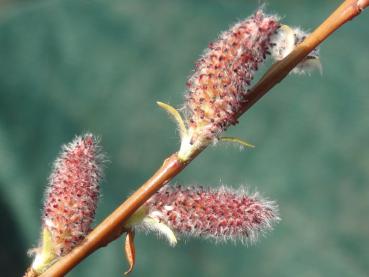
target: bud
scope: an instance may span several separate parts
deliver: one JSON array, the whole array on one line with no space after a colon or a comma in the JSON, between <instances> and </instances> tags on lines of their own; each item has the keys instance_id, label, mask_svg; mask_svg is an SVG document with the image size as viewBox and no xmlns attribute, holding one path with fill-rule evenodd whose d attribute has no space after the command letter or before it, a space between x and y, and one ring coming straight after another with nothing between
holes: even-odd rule
<instances>
[{"instance_id":1,"label":"bud","mask_svg":"<svg viewBox=\"0 0 369 277\"><path fill-rule=\"evenodd\" d=\"M166 185L144 204L127 223L130 227L134 227L138 229L155 231L159 234L168 238L170 244L174 245L176 242L176 238L175 234L187 237L201 237L215 240L216 242L221 241L239 241L243 243L251 242L255 242L260 234L272 229L274 223L279 222L278 210L275 203L261 198L258 193L248 194L244 188L236 190L224 187L221 187L217 189L205 188L201 186L191 186L187 187Z\"/></svg>"},{"instance_id":2,"label":"bud","mask_svg":"<svg viewBox=\"0 0 369 277\"><path fill-rule=\"evenodd\" d=\"M35 250L36 256L32 266L36 272L42 272L56 259L67 254L77 245L81 242L91 229L91 224L94 218L99 194L99 183L102 175L101 166L103 159L97 140L92 134L87 134L81 137L76 137L73 142L64 146L59 158L56 161L51 175L49 179L49 186L46 192L42 221L42 242L40 248Z\"/></svg>"},{"instance_id":3,"label":"bud","mask_svg":"<svg viewBox=\"0 0 369 277\"><path fill-rule=\"evenodd\" d=\"M271 37L271 41L273 45L272 49L271 54L274 59L278 61L283 59L294 50L296 46L302 42L307 36L308 34L299 28L292 28L286 25L282 25L276 33ZM299 74L308 73L314 69L318 69L322 74L322 68L319 57L319 48L316 48L305 57L291 72Z\"/></svg>"}]
</instances>

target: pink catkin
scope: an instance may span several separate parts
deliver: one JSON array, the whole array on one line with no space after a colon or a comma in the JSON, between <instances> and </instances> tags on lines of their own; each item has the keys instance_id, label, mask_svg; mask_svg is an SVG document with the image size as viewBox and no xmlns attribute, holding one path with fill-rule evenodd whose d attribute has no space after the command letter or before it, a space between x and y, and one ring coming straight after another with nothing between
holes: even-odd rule
<instances>
[{"instance_id":1,"label":"pink catkin","mask_svg":"<svg viewBox=\"0 0 369 277\"><path fill-rule=\"evenodd\" d=\"M165 224L175 232L180 235L209 238L218 241L223 241L227 240L240 241L244 243L256 241L259 234L271 229L274 223L279 221L278 210L274 202L264 200L256 194L252 195L247 195L244 189L234 190L223 187L217 189L205 188L201 186L191 186L187 187L166 185L149 200L146 204L148 208L148 216L152 217Z\"/></svg>"},{"instance_id":2,"label":"pink catkin","mask_svg":"<svg viewBox=\"0 0 369 277\"><path fill-rule=\"evenodd\" d=\"M189 116L187 122L192 133L192 142L198 139L204 139L211 140L217 137L221 132L226 130L229 126L237 123L237 116L241 106L241 103L253 78L254 73L269 53L269 49L273 46L270 40L272 35L276 32L280 25L276 17L266 15L260 10L247 19L236 24L229 30L221 34L218 40L209 44L209 48L205 52L196 65L195 72L190 78L187 84L188 88L188 92L186 96L186 105Z\"/></svg>"},{"instance_id":3,"label":"pink catkin","mask_svg":"<svg viewBox=\"0 0 369 277\"><path fill-rule=\"evenodd\" d=\"M62 256L68 253L78 244L79 244L90 230L92 221L93 221L99 196L99 183L102 173L101 169L102 157L96 138L92 134L87 134L81 137L76 137L73 142L64 146L59 158L55 162L53 171L49 179L49 187L46 193L46 197L43 214L43 226L49 230L55 246L56 255Z\"/></svg>"}]
</instances>

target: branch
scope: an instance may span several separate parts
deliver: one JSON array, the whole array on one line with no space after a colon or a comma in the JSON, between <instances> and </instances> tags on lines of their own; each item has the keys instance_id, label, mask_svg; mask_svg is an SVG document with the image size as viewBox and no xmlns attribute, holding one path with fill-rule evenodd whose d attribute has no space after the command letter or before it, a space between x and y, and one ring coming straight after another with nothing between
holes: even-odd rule
<instances>
[{"instance_id":1,"label":"branch","mask_svg":"<svg viewBox=\"0 0 369 277\"><path fill-rule=\"evenodd\" d=\"M99 248L106 245L120 236L124 232L123 223L143 204L158 190L182 171L191 160L184 163L177 157L177 154L174 154L166 160L158 171L144 184L122 204L114 211L88 235L83 243L58 261L40 276L43 277L59 277L63 276L84 259ZM243 103L243 107L238 116L239 117L250 108L273 87L286 77L289 72L315 48L331 34L341 26L355 17L364 9L369 6L369 0L346 0L308 37L289 55L286 58L272 66L261 79L247 94ZM193 159L205 149L201 149L191 157Z\"/></svg>"},{"instance_id":2,"label":"branch","mask_svg":"<svg viewBox=\"0 0 369 277\"><path fill-rule=\"evenodd\" d=\"M242 108L239 114L239 117L250 108L272 88L288 75L289 72L302 60L315 48L335 31L343 25L361 13L361 11L369 6L369 0L346 0L319 26L300 44L285 58L271 66L271 67L248 93L245 100Z\"/></svg>"}]
</instances>

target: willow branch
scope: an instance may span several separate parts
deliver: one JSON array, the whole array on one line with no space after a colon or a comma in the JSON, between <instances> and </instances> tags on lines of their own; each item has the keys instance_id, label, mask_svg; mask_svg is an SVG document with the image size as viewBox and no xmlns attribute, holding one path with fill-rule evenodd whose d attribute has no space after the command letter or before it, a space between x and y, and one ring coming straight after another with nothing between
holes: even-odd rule
<instances>
[{"instance_id":1,"label":"willow branch","mask_svg":"<svg viewBox=\"0 0 369 277\"><path fill-rule=\"evenodd\" d=\"M302 60L315 48L335 31L343 25L361 13L361 11L369 6L369 0L359 1L361 0L346 0L319 26L300 44L285 58L271 66L271 67L257 83L248 93L244 101L244 103L239 115L240 116L250 108L272 88L288 75L289 72Z\"/></svg>"},{"instance_id":2,"label":"willow branch","mask_svg":"<svg viewBox=\"0 0 369 277\"><path fill-rule=\"evenodd\" d=\"M154 175L101 223L88 235L83 243L67 255L59 260L45 272L40 277L52 276L53 277L59 277L63 276L84 259L99 248L104 246L121 235L124 231L123 226L125 221L158 190L183 170L190 161L184 163L174 154L168 158ZM369 0L346 0L308 37L289 55L286 58L272 66L261 79L247 94L243 103L243 107L238 116L239 117L250 108L273 87L286 77L289 72L315 48L330 35L336 30L359 14L364 9L369 6ZM193 155L192 159L202 152L204 148Z\"/></svg>"}]
</instances>

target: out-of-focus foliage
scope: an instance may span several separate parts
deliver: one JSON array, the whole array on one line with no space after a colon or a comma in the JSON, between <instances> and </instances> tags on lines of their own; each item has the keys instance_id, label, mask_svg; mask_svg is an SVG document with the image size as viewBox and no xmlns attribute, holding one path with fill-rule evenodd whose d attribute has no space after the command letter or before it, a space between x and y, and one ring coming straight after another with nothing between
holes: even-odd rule
<instances>
[{"instance_id":1,"label":"out-of-focus foliage","mask_svg":"<svg viewBox=\"0 0 369 277\"><path fill-rule=\"evenodd\" d=\"M0 270L3 276L20 276L30 261L26 256L27 249L37 245L43 192L53 162L62 144L71 140L74 135L89 131L101 136L103 145L109 158L97 222L110 212L160 165L164 157L177 149L178 141L174 125L154 104L158 99L179 107L182 103L186 80L193 67L193 63L211 40L236 20L246 17L256 9L259 1L213 1L85 0L13 1L9 0L0 4L0 185L1 233ZM233 244L215 245L202 241L180 241L178 247L172 248L153 236L137 235L137 267L133 276L368 276L369 272L369 119L369 67L368 34L369 14L366 10L361 16L345 26L322 45L321 56L324 72L322 76L314 72L311 77L289 76L242 118L241 123L227 133L246 138L258 147L243 153L234 148L221 146L207 150L174 181L188 184L201 183L209 185L224 183L231 185L248 184L280 203L282 221L270 235L251 248ZM337 1L281 1L270 1L266 11L280 13L286 23L312 30L337 5ZM127 266L123 258L121 241L117 241L88 258L67 276L120 276Z\"/></svg>"}]
</instances>

